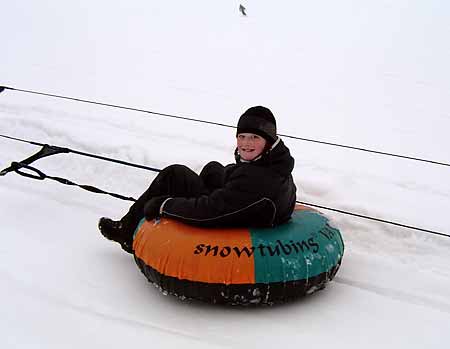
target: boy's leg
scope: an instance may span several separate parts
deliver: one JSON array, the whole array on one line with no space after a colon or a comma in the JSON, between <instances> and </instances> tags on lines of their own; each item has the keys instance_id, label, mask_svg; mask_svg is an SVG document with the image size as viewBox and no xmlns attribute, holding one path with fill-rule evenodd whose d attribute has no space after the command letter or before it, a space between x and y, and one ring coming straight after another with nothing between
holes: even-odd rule
<instances>
[{"instance_id":1,"label":"boy's leg","mask_svg":"<svg viewBox=\"0 0 450 349\"><path fill-rule=\"evenodd\" d=\"M139 222L144 216L144 205L152 198L158 196L167 195L175 197L194 197L208 193L208 191L202 180L194 171L183 165L171 165L162 170L153 181L150 186L138 199L130 208L127 214L120 220L123 226L123 228L131 237Z\"/></svg>"},{"instance_id":2,"label":"boy's leg","mask_svg":"<svg viewBox=\"0 0 450 349\"><path fill-rule=\"evenodd\" d=\"M199 175L202 180L204 184L208 189L209 193L213 191L224 186L225 176L225 167L217 161L211 161L203 167Z\"/></svg>"}]
</instances>

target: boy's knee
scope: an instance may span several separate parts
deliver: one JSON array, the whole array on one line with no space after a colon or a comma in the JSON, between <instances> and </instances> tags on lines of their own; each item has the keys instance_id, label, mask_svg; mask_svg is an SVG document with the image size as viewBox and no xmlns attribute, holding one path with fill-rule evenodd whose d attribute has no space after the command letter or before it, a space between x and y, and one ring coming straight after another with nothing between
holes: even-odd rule
<instances>
[{"instance_id":1,"label":"boy's knee","mask_svg":"<svg viewBox=\"0 0 450 349\"><path fill-rule=\"evenodd\" d=\"M213 161L209 162L209 163L204 166L206 167L218 167L222 168L223 166L222 164L216 161Z\"/></svg>"},{"instance_id":2,"label":"boy's knee","mask_svg":"<svg viewBox=\"0 0 450 349\"><path fill-rule=\"evenodd\" d=\"M190 168L184 165L178 164L173 164L163 169L163 172L171 175L178 176L193 172Z\"/></svg>"},{"instance_id":3,"label":"boy's knee","mask_svg":"<svg viewBox=\"0 0 450 349\"><path fill-rule=\"evenodd\" d=\"M217 170L222 170L224 166L220 163L216 161L211 161L204 166L201 172L204 174L216 171Z\"/></svg>"}]
</instances>

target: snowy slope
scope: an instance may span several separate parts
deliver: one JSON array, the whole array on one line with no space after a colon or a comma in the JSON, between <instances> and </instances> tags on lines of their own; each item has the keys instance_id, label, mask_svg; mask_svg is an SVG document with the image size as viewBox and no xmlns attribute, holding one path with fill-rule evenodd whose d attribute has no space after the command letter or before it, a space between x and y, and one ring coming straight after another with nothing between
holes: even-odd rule
<instances>
[{"instance_id":1,"label":"snowy slope","mask_svg":"<svg viewBox=\"0 0 450 349\"><path fill-rule=\"evenodd\" d=\"M126 4L100 0L69 2L47 0L38 2L17 1L4 4L0 19L5 29L1 31L0 84L232 124L247 107L260 104L270 107L276 114L280 133L397 153L450 163L448 131L450 126L450 82L449 6L439 1L324 1L312 3L293 1L245 1L249 16L240 15L238 1L131 1ZM120 217L128 203L48 181L39 182L10 174L0 178L0 215L2 222L0 252L0 340L2 348L40 348L142 345L161 347L284 347L301 346L428 348L439 347L450 340L450 239L326 211L341 229L346 243L344 262L334 282L325 290L303 300L282 306L257 309L224 308L184 302L165 296L148 284L129 256L99 235L96 225L100 216ZM139 113L7 91L0 94L0 133L161 168L172 163L182 163L198 170L211 159L231 163L234 146L234 130ZM449 168L320 145L285 138L296 160L294 175L300 200L383 218L450 234L450 224L446 216L450 203ZM61 154L34 163L45 173L135 197L146 188L154 173L69 154ZM31 145L0 138L0 169L39 150Z\"/></svg>"}]
</instances>

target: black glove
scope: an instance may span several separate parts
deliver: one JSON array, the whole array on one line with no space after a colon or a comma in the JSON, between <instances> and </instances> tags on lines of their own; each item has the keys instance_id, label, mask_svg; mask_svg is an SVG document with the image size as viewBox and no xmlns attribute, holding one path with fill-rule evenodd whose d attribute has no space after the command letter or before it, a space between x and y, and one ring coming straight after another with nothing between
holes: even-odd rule
<instances>
[{"instance_id":1,"label":"black glove","mask_svg":"<svg viewBox=\"0 0 450 349\"><path fill-rule=\"evenodd\" d=\"M160 208L163 202L171 196L166 195L164 196L160 196L154 197L147 202L144 207L144 215L146 219L147 220L151 220L160 216Z\"/></svg>"}]
</instances>

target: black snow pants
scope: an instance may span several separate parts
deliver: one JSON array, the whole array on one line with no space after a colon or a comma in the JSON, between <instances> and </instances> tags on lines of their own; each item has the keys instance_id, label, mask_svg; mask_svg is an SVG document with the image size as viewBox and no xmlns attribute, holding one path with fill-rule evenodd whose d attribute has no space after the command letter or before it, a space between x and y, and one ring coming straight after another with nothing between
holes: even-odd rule
<instances>
[{"instance_id":1,"label":"black snow pants","mask_svg":"<svg viewBox=\"0 0 450 349\"><path fill-rule=\"evenodd\" d=\"M150 186L138 199L130 208L128 212L121 220L125 233L133 234L138 224L144 216L144 206L153 197L166 195L174 197L196 197L209 194L209 192L219 186L223 180L223 166L219 163L214 161L209 163L204 167L199 175L184 165L171 165L162 170L153 181Z\"/></svg>"}]
</instances>

